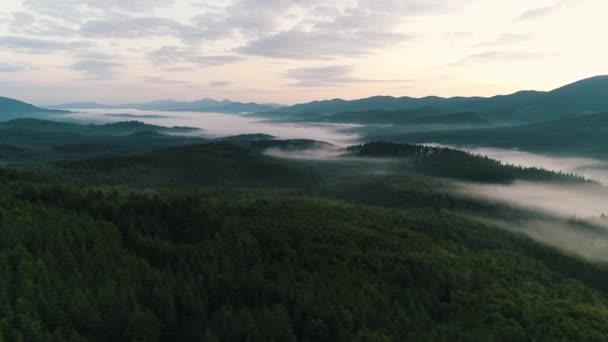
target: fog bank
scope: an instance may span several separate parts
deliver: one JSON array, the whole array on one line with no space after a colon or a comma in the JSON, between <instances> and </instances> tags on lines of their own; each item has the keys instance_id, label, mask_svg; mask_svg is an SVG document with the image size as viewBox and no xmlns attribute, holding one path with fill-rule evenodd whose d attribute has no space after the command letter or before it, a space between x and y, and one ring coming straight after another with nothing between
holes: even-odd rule
<instances>
[{"instance_id":1,"label":"fog bank","mask_svg":"<svg viewBox=\"0 0 608 342\"><path fill-rule=\"evenodd\" d=\"M598 185L553 184L530 182L516 182L509 185L487 184L461 183L458 188L461 193L491 201L497 201L516 207L533 209L562 218L570 218L574 217L585 218L598 217L604 214L608 215L608 190Z\"/></svg>"},{"instance_id":2,"label":"fog bank","mask_svg":"<svg viewBox=\"0 0 608 342\"><path fill-rule=\"evenodd\" d=\"M281 139L306 139L327 142L337 146L347 146L358 142L360 136L351 129L357 125L346 124L314 123L281 123L266 121L252 116L217 113L185 112L157 111L143 111L132 109L79 109L78 111L60 115L56 118L77 120L82 123L108 123L122 121L126 118L130 120L136 120L151 124L169 127L176 126L185 126L198 128L203 130L203 136L207 138L216 138L246 134L256 134L261 133L271 135Z\"/></svg>"}]
</instances>

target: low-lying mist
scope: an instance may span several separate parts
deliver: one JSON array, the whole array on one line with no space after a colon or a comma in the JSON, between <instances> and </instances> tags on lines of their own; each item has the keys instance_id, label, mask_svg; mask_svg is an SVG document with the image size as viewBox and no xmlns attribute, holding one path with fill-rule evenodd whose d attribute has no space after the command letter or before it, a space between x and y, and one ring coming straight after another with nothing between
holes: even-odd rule
<instances>
[{"instance_id":1,"label":"low-lying mist","mask_svg":"<svg viewBox=\"0 0 608 342\"><path fill-rule=\"evenodd\" d=\"M547 219L525 220L516 224L506 221L486 219L481 220L491 225L510 231L524 234L536 241L554 247L563 251L568 254L575 255L596 261L600 261L604 262L608 261L608 231L600 221L595 224L587 222L562 220L546 218Z\"/></svg>"},{"instance_id":2,"label":"low-lying mist","mask_svg":"<svg viewBox=\"0 0 608 342\"><path fill-rule=\"evenodd\" d=\"M460 184L460 191L468 195L492 201L502 202L516 207L529 208L560 217L565 218L583 218L598 217L604 214L608 215L608 190L596 184L561 184L529 182L516 182L509 185L485 184Z\"/></svg>"},{"instance_id":3,"label":"low-lying mist","mask_svg":"<svg viewBox=\"0 0 608 342\"><path fill-rule=\"evenodd\" d=\"M517 208L536 211L538 215L530 215L523 214L510 220L497 220L490 218L482 218L483 221L507 230L523 233L538 241L558 248L566 252L595 260L608 261L608 190L602 186L596 184L570 185L524 182L517 182L510 185L489 185L465 183L460 183L457 188L460 193L492 202L503 203Z\"/></svg>"},{"instance_id":4,"label":"low-lying mist","mask_svg":"<svg viewBox=\"0 0 608 342\"><path fill-rule=\"evenodd\" d=\"M326 142L339 146L346 146L358 142L360 136L351 129L357 125L325 123L282 123L266 121L253 116L217 113L186 112L144 111L132 109L83 109L75 112L60 115L60 119L71 119L83 123L107 123L127 120L136 120L151 124L169 127L174 126L185 126L198 128L202 130L202 135L207 138L217 138L236 135L261 133L271 135L283 139L308 139Z\"/></svg>"}]
</instances>

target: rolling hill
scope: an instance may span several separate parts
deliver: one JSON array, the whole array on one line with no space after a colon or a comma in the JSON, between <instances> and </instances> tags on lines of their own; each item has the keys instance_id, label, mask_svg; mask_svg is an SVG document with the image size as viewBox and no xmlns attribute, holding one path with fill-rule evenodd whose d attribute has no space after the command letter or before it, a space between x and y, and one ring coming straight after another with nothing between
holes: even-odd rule
<instances>
[{"instance_id":1,"label":"rolling hill","mask_svg":"<svg viewBox=\"0 0 608 342\"><path fill-rule=\"evenodd\" d=\"M16 118L25 117L43 117L50 114L56 114L64 111L53 110L37 107L31 104L14 99L4 97L0 97L0 121L8 120Z\"/></svg>"}]
</instances>

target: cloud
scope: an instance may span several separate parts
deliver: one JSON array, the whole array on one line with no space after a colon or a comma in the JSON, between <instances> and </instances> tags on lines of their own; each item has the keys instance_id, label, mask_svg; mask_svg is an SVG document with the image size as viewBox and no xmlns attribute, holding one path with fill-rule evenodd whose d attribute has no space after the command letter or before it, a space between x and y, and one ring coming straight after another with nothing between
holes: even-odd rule
<instances>
[{"instance_id":1,"label":"cloud","mask_svg":"<svg viewBox=\"0 0 608 342\"><path fill-rule=\"evenodd\" d=\"M157 65L163 65L167 66L176 64L185 63L197 66L216 66L240 61L243 58L233 55L205 55L198 53L197 49L193 47L163 46L162 47L147 53L147 59Z\"/></svg>"},{"instance_id":2,"label":"cloud","mask_svg":"<svg viewBox=\"0 0 608 342\"><path fill-rule=\"evenodd\" d=\"M284 77L297 81L291 86L304 87L313 87L334 86L342 84L357 83L402 83L412 81L410 80L398 80L400 79L389 80L371 79L359 78L352 76L353 70L352 66L340 65L333 65L335 66L303 68L291 69L284 73Z\"/></svg>"},{"instance_id":3,"label":"cloud","mask_svg":"<svg viewBox=\"0 0 608 342\"><path fill-rule=\"evenodd\" d=\"M110 16L117 13L145 13L161 7L169 7L175 2L171 0L24 0L23 6L35 13L53 17L70 22L80 22L81 18L85 18L91 16Z\"/></svg>"},{"instance_id":4,"label":"cloud","mask_svg":"<svg viewBox=\"0 0 608 342\"><path fill-rule=\"evenodd\" d=\"M0 73L7 73L18 72L23 71L27 69L26 67L22 65L8 64L0 63Z\"/></svg>"},{"instance_id":5,"label":"cloud","mask_svg":"<svg viewBox=\"0 0 608 342\"><path fill-rule=\"evenodd\" d=\"M144 81L148 84L152 83L155 84L178 85L188 85L188 86L192 85L191 82L179 80L169 79L157 76L152 76L144 78Z\"/></svg>"},{"instance_id":6,"label":"cloud","mask_svg":"<svg viewBox=\"0 0 608 342\"><path fill-rule=\"evenodd\" d=\"M210 87L225 87L233 84L233 82L229 81L212 81L208 83L209 88Z\"/></svg>"},{"instance_id":7,"label":"cloud","mask_svg":"<svg viewBox=\"0 0 608 342\"><path fill-rule=\"evenodd\" d=\"M298 59L329 59L339 57L349 57L366 55L391 45L398 45L413 39L413 35L404 33L362 32L309 32L293 30L251 41L236 51L246 54L277 58Z\"/></svg>"},{"instance_id":8,"label":"cloud","mask_svg":"<svg viewBox=\"0 0 608 342\"><path fill-rule=\"evenodd\" d=\"M92 50L94 51L82 51L75 54L75 57L79 59L86 59L105 60L113 60L117 58L115 55L110 55L104 52L96 51Z\"/></svg>"},{"instance_id":9,"label":"cloud","mask_svg":"<svg viewBox=\"0 0 608 342\"><path fill-rule=\"evenodd\" d=\"M16 34L35 36L35 37L46 36L62 37L75 36L77 31L65 23L56 19L42 18L38 17L31 13L27 12L13 12L11 18L8 22L9 31Z\"/></svg>"},{"instance_id":10,"label":"cloud","mask_svg":"<svg viewBox=\"0 0 608 342\"><path fill-rule=\"evenodd\" d=\"M23 52L46 53L56 51L67 51L88 46L91 44L83 42L65 42L56 40L40 39L17 36L0 36L0 48L6 48Z\"/></svg>"},{"instance_id":11,"label":"cloud","mask_svg":"<svg viewBox=\"0 0 608 342\"><path fill-rule=\"evenodd\" d=\"M469 55L457 62L450 64L452 66L473 65L495 63L506 63L530 60L554 57L556 56L556 54L550 53L546 53L515 51L505 51L491 50L482 52Z\"/></svg>"},{"instance_id":12,"label":"cloud","mask_svg":"<svg viewBox=\"0 0 608 342\"><path fill-rule=\"evenodd\" d=\"M529 10L523 13L514 20L517 21L522 21L539 19L548 16L557 12L566 7L577 5L577 1L569 0L561 0L547 6L537 7Z\"/></svg>"},{"instance_id":13,"label":"cloud","mask_svg":"<svg viewBox=\"0 0 608 342\"><path fill-rule=\"evenodd\" d=\"M228 18L216 22L216 26L226 25L237 30L242 36L250 37L236 52L244 54L275 58L296 59L324 59L348 56L360 56L374 53L389 46L398 45L412 40L419 35L411 32L404 32L399 28L403 22L404 17L426 14L445 13L463 6L462 1L446 0L393 0L383 1L375 0L343 1L325 2L313 0L294 1L270 0L270 6L260 4L261 1L243 0L238 2L247 10L242 18L235 20L235 14ZM298 18L293 25L285 25L279 18L291 16ZM251 8L266 8L263 12Z\"/></svg>"},{"instance_id":14,"label":"cloud","mask_svg":"<svg viewBox=\"0 0 608 342\"><path fill-rule=\"evenodd\" d=\"M122 64L116 62L104 60L83 59L78 61L70 66L71 69L84 73L89 79L104 79L113 78L117 70Z\"/></svg>"},{"instance_id":15,"label":"cloud","mask_svg":"<svg viewBox=\"0 0 608 342\"><path fill-rule=\"evenodd\" d=\"M184 25L169 19L158 17L124 17L120 18L112 18L104 20L92 20L88 21L81 26L79 31L82 36L90 38L137 39L146 37L163 36L173 36L184 39L200 38L202 36L195 27Z\"/></svg>"}]
</instances>

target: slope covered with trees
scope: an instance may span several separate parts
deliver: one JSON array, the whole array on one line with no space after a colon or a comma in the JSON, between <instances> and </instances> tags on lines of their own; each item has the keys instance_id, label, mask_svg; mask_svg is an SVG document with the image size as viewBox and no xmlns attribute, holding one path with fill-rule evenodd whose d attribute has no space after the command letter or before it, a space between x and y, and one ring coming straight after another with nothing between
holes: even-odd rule
<instances>
[{"instance_id":1,"label":"slope covered with trees","mask_svg":"<svg viewBox=\"0 0 608 342\"><path fill-rule=\"evenodd\" d=\"M548 339L595 340L608 333L608 304L605 290L608 274L605 269L566 256L525 239L447 213L439 214L431 210L401 211L374 209L318 200L266 200L157 196L112 191L76 190L46 184L38 178L4 173L0 198L0 230L4 236L0 256L0 329L5 340L130 340L307 341L493 339L530 340Z\"/></svg>"},{"instance_id":2,"label":"slope covered with trees","mask_svg":"<svg viewBox=\"0 0 608 342\"><path fill-rule=\"evenodd\" d=\"M132 123L101 126L85 126L26 120L0 124L0 139L12 144L0 145L0 163L18 162L10 169L0 169L0 341L299 341L540 340L601 340L608 332L608 269L480 222L477 216L505 219L539 217L537 213L465 196L454 191L456 180L499 183L527 180L578 183L585 181L573 176L505 165L487 158L445 148L379 142L353 146L330 160L276 158L266 153L269 149L295 154L312 149L337 149L331 145L311 140L279 140L267 135L244 135L214 141L161 134L164 128ZM104 144L112 147L102 153L97 149Z\"/></svg>"},{"instance_id":3,"label":"slope covered with trees","mask_svg":"<svg viewBox=\"0 0 608 342\"><path fill-rule=\"evenodd\" d=\"M449 148L386 142L374 142L349 147L348 151L354 155L368 157L395 157L410 160L412 170L418 173L431 176L448 177L478 182L501 183L509 183L517 180L538 181L574 182L585 182L584 178L570 174L558 173L538 168L528 168L511 165L505 165L499 161L483 156L475 155L462 151Z\"/></svg>"},{"instance_id":4,"label":"slope covered with trees","mask_svg":"<svg viewBox=\"0 0 608 342\"><path fill-rule=\"evenodd\" d=\"M608 152L608 142L605 138L608 133L608 112L591 114L526 125L495 128L454 130L412 133L386 136L388 140L409 142L414 143L427 142L475 146L488 146L506 148L516 148L533 152L572 155L581 155L605 157Z\"/></svg>"}]
</instances>

